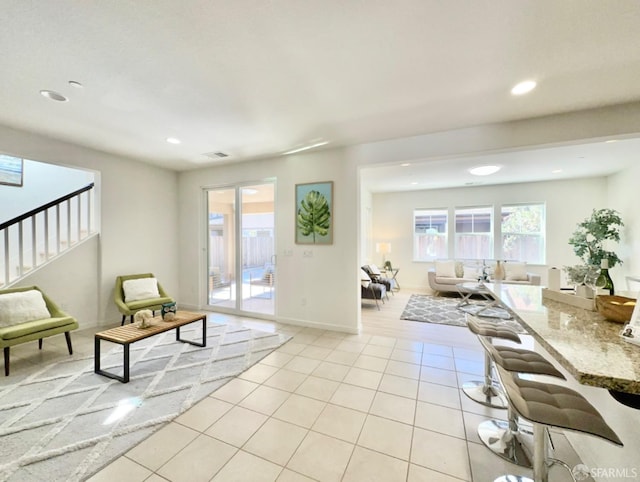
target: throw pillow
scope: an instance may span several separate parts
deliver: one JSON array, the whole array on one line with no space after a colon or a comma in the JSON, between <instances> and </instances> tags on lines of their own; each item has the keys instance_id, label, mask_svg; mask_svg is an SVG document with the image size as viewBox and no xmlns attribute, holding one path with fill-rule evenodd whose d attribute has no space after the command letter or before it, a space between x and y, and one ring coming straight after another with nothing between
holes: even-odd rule
<instances>
[{"instance_id":1,"label":"throw pillow","mask_svg":"<svg viewBox=\"0 0 640 482\"><path fill-rule=\"evenodd\" d=\"M455 263L455 277L458 278L463 278L464 276L464 266L463 262L459 261L458 261L456 262Z\"/></svg>"},{"instance_id":2,"label":"throw pillow","mask_svg":"<svg viewBox=\"0 0 640 482\"><path fill-rule=\"evenodd\" d=\"M455 270L455 263L453 260L439 261L435 260L435 271L437 277L445 277L452 278L456 277Z\"/></svg>"},{"instance_id":3,"label":"throw pillow","mask_svg":"<svg viewBox=\"0 0 640 482\"><path fill-rule=\"evenodd\" d=\"M369 264L369 268L374 275L381 275L381 272L379 268L375 264L371 264L370 266Z\"/></svg>"},{"instance_id":4,"label":"throw pillow","mask_svg":"<svg viewBox=\"0 0 640 482\"><path fill-rule=\"evenodd\" d=\"M508 262L504 263L505 275L505 280L510 281L525 281L528 279L526 269L526 263L514 262Z\"/></svg>"},{"instance_id":5,"label":"throw pillow","mask_svg":"<svg viewBox=\"0 0 640 482\"><path fill-rule=\"evenodd\" d=\"M464 266L464 270L463 277L465 279L477 280L478 278L478 270L476 267L468 266Z\"/></svg>"},{"instance_id":6,"label":"throw pillow","mask_svg":"<svg viewBox=\"0 0 640 482\"><path fill-rule=\"evenodd\" d=\"M139 278L137 279L124 280L123 285L123 290L125 297L125 302L129 302L160 297L156 278Z\"/></svg>"},{"instance_id":7,"label":"throw pillow","mask_svg":"<svg viewBox=\"0 0 640 482\"><path fill-rule=\"evenodd\" d=\"M47 308L41 292L37 290L28 290L19 292L7 293L0 295L0 326L9 326L20 323L42 319L50 318L50 314Z\"/></svg>"},{"instance_id":8,"label":"throw pillow","mask_svg":"<svg viewBox=\"0 0 640 482\"><path fill-rule=\"evenodd\" d=\"M360 270L360 274L361 284L364 288L368 288L369 284L370 284L371 280L370 276L361 268Z\"/></svg>"}]
</instances>

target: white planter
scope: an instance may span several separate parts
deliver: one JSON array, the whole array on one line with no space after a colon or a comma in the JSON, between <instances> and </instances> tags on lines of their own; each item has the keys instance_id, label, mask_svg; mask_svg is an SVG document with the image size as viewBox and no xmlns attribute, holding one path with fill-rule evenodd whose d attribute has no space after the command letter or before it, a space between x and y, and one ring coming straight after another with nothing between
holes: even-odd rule
<instances>
[{"instance_id":1,"label":"white planter","mask_svg":"<svg viewBox=\"0 0 640 482\"><path fill-rule=\"evenodd\" d=\"M575 290L576 297L577 296L579 296L584 298L591 299L594 297L594 293L593 289L585 285L576 285Z\"/></svg>"}]
</instances>

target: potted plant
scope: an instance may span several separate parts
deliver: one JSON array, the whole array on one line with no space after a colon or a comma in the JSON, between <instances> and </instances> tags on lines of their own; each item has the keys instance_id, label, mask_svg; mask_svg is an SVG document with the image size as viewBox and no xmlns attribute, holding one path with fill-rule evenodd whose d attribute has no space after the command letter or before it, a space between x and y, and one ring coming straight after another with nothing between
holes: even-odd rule
<instances>
[{"instance_id":1,"label":"potted plant","mask_svg":"<svg viewBox=\"0 0 640 482\"><path fill-rule=\"evenodd\" d=\"M603 244L607 241L619 242L620 238L620 229L624 224L618 212L612 209L594 209L589 217L582 221L569 239L569 244L573 246L574 253L582 260L582 264L573 266L565 266L564 269L569 280L577 286L584 285L585 276L596 269L606 269L611 268L622 261L615 252L606 250Z\"/></svg>"}]
</instances>

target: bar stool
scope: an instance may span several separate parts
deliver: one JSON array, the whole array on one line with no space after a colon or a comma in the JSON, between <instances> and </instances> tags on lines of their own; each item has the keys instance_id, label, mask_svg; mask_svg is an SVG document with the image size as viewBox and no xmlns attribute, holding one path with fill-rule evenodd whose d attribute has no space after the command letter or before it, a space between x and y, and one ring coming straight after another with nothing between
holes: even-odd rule
<instances>
[{"instance_id":1,"label":"bar stool","mask_svg":"<svg viewBox=\"0 0 640 482\"><path fill-rule=\"evenodd\" d=\"M622 442L596 409L580 394L564 386L521 379L515 372L510 372L496 363L497 371L510 404L518 415L533 424L534 443L533 458L533 479L524 476L504 475L497 478L494 482L549 482L549 468L554 464L559 464L572 471L566 463L548 456L550 434L549 427L556 427L585 433L599 437L619 446L623 446Z\"/></svg>"},{"instance_id":2,"label":"bar stool","mask_svg":"<svg viewBox=\"0 0 640 482\"><path fill-rule=\"evenodd\" d=\"M487 448L502 458L517 465L528 468L532 467L530 447L533 443L533 431L531 425L519 419L510 402L507 408L508 412L507 421L494 419L488 420L478 424L478 435ZM567 379L551 363L539 354L533 351L503 346L493 345L487 337L479 334L478 338L493 363L509 372L552 376L563 380ZM474 330L479 331L472 319L470 327Z\"/></svg>"},{"instance_id":3,"label":"bar stool","mask_svg":"<svg viewBox=\"0 0 640 482\"><path fill-rule=\"evenodd\" d=\"M503 409L507 408L507 401L503 392L497 385L493 379L492 375L491 362L489 355L485 349L484 362L484 379L481 381L473 381L465 382L462 387L463 392L470 398L475 401L489 407ZM496 338L504 339L518 343L522 342L516 331L503 323L495 321L482 320L474 315L466 314L467 325L471 331L477 335L481 334L489 339Z\"/></svg>"}]
</instances>

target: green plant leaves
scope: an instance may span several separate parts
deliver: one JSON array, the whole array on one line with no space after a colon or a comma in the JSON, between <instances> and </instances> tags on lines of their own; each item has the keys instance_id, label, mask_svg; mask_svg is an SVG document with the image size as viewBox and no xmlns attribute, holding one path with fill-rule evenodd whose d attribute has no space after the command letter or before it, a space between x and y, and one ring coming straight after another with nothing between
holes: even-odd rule
<instances>
[{"instance_id":1,"label":"green plant leaves","mask_svg":"<svg viewBox=\"0 0 640 482\"><path fill-rule=\"evenodd\" d=\"M314 244L316 241L316 235L321 236L326 236L329 232L331 224L331 214L328 201L325 196L318 191L312 190L301 200L299 208L297 212L297 225L300 231L303 236L312 236Z\"/></svg>"},{"instance_id":2,"label":"green plant leaves","mask_svg":"<svg viewBox=\"0 0 640 482\"><path fill-rule=\"evenodd\" d=\"M574 253L587 265L597 266L599 267L603 259L608 259L610 269L618 263L622 264L622 260L612 251L604 250L604 242L609 240L619 242L620 238L620 229L624 224L618 212L612 209L604 209L596 210L594 209L590 217L579 223L577 228L569 239L569 244L573 246Z\"/></svg>"}]
</instances>

